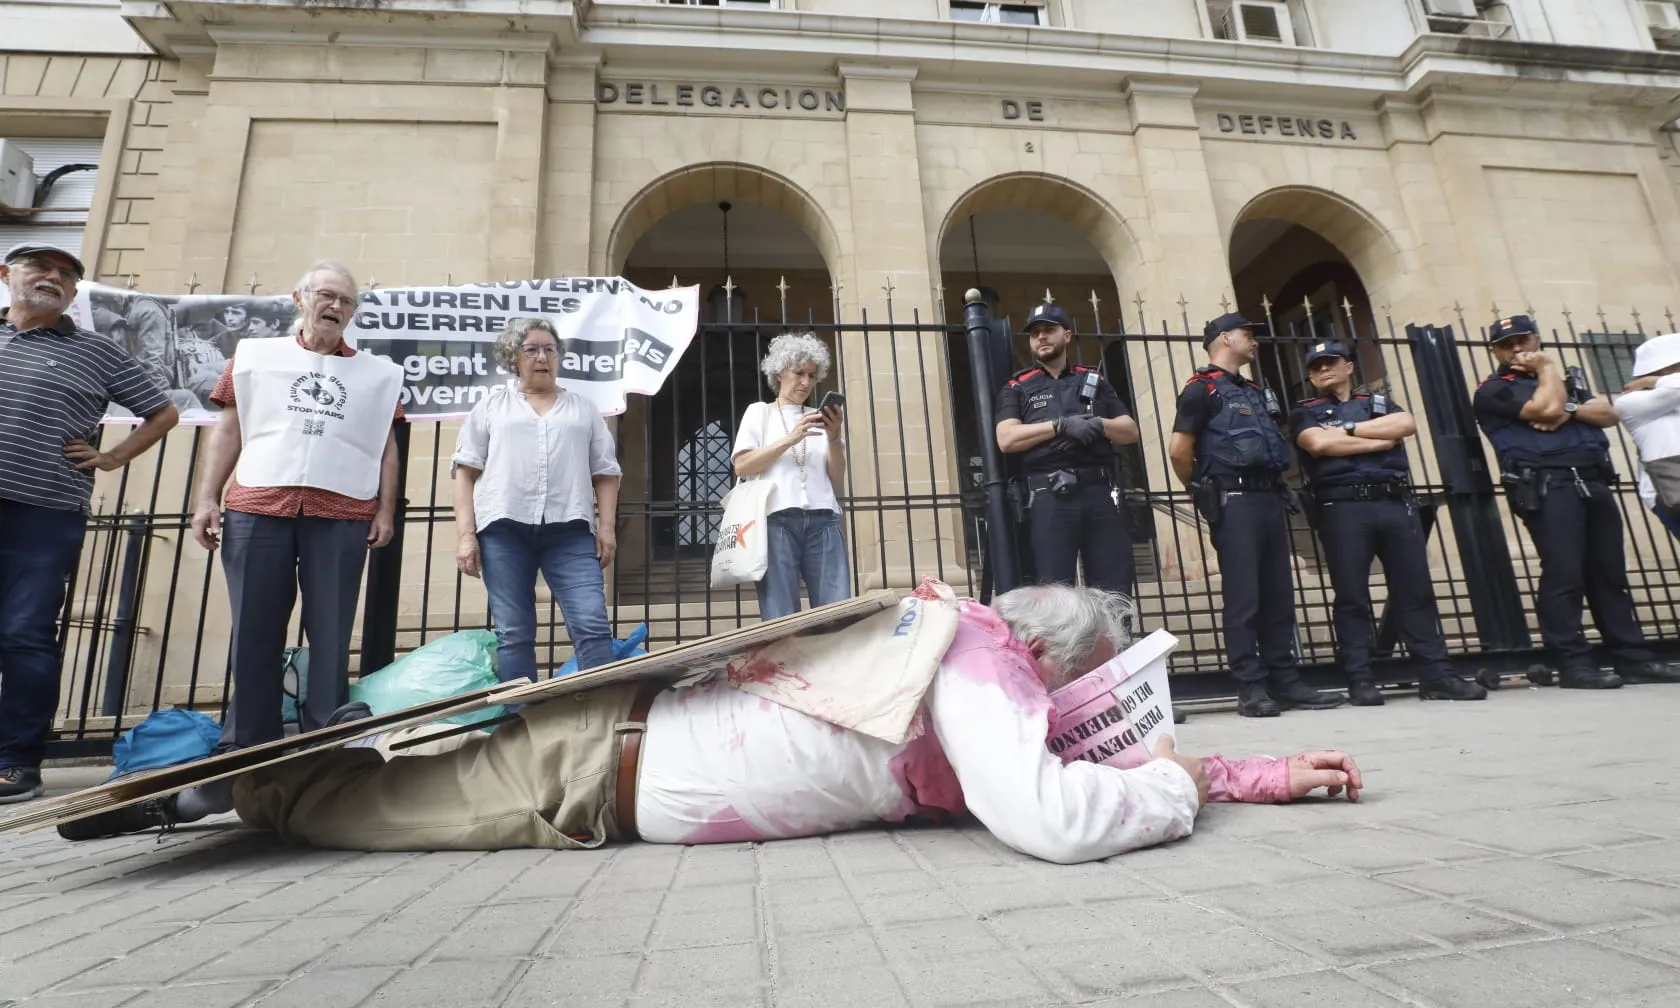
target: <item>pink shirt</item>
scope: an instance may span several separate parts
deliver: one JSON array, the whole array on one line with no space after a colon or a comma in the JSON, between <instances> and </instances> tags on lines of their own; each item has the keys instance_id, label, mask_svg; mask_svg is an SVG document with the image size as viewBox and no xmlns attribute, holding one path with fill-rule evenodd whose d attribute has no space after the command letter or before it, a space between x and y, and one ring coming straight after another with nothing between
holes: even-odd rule
<instances>
[{"instance_id":1,"label":"pink shirt","mask_svg":"<svg viewBox=\"0 0 1680 1008\"><path fill-rule=\"evenodd\" d=\"M922 815L973 814L1006 845L1032 856L1065 864L1093 860L1189 835L1198 806L1191 776L1172 761L1154 760L1127 771L1081 761L1065 764L1048 750L1051 704L1028 653L991 609L965 602L959 627L918 716L922 733L903 744L893 744L834 726L741 691L722 681L660 694L650 711L640 764L636 819L643 840L670 843L731 842L816 835ZM1288 799L1286 763L1263 757L1235 763L1215 756L1206 761L1215 801L1283 801Z\"/></svg>"}]
</instances>

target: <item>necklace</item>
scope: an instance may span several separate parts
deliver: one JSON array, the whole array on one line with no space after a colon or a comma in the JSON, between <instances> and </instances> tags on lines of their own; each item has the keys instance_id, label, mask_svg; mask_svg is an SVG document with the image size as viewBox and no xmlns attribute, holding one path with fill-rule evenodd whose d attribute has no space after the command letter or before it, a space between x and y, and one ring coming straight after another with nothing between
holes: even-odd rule
<instances>
[{"instance_id":1,"label":"necklace","mask_svg":"<svg viewBox=\"0 0 1680 1008\"><path fill-rule=\"evenodd\" d=\"M807 477L807 464L810 448L802 437L799 442L790 448L789 453L797 466L802 490L806 489ZM792 431L783 409L784 405L779 397L773 404L785 433L791 435ZM796 407L802 415L804 409Z\"/></svg>"}]
</instances>

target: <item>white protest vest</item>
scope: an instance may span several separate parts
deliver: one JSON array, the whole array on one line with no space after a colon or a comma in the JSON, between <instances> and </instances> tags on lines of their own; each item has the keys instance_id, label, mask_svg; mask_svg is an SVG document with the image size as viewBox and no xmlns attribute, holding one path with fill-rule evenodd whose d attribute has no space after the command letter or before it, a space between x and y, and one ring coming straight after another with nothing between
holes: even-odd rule
<instances>
[{"instance_id":1,"label":"white protest vest","mask_svg":"<svg viewBox=\"0 0 1680 1008\"><path fill-rule=\"evenodd\" d=\"M322 355L303 348L294 337L243 339L236 347L232 372L243 444L235 475L247 487L314 487L364 501L377 496L382 457L405 375L398 365L363 351L349 357Z\"/></svg>"}]
</instances>

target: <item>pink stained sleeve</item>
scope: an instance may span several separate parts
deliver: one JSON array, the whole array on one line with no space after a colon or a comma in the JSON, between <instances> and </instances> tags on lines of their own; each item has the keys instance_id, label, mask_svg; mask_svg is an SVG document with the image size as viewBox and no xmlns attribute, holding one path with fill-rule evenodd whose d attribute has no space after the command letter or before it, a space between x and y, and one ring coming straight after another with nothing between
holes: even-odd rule
<instances>
[{"instance_id":1,"label":"pink stained sleeve","mask_svg":"<svg viewBox=\"0 0 1680 1008\"><path fill-rule=\"evenodd\" d=\"M1288 768L1287 759L1262 756L1233 761L1217 754L1204 758L1203 763L1210 781L1209 802L1282 803L1290 801Z\"/></svg>"}]
</instances>

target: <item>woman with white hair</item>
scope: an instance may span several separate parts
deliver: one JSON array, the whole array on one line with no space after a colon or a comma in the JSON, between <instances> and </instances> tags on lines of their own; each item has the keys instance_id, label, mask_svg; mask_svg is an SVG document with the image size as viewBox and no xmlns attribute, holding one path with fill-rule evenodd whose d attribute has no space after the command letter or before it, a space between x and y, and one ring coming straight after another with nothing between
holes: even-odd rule
<instances>
[{"instance_id":1,"label":"woman with white hair","mask_svg":"<svg viewBox=\"0 0 1680 1008\"><path fill-rule=\"evenodd\" d=\"M503 681L538 677L535 652L536 618L535 583L539 571L559 604L581 671L613 661L611 626L607 612L602 571L613 560L620 469L614 443L602 416L590 402L556 384L561 351L553 325L541 318L511 318L492 351L497 364L518 378L493 390L476 405L461 428L453 456L454 510L459 540L456 565L463 574L484 579L498 644L498 675Z\"/></svg>"},{"instance_id":2,"label":"woman with white hair","mask_svg":"<svg viewBox=\"0 0 1680 1008\"><path fill-rule=\"evenodd\" d=\"M801 579L813 608L843 600L851 595L851 577L841 528L838 495L844 483L847 450L842 434L843 408L811 409L806 404L817 384L828 376L830 351L813 333L786 333L772 340L760 367L769 385L776 393L773 402L749 404L740 422L731 460L736 474L743 479L767 479L774 485L768 501L768 567L757 588L761 619L772 619L799 611Z\"/></svg>"}]
</instances>

